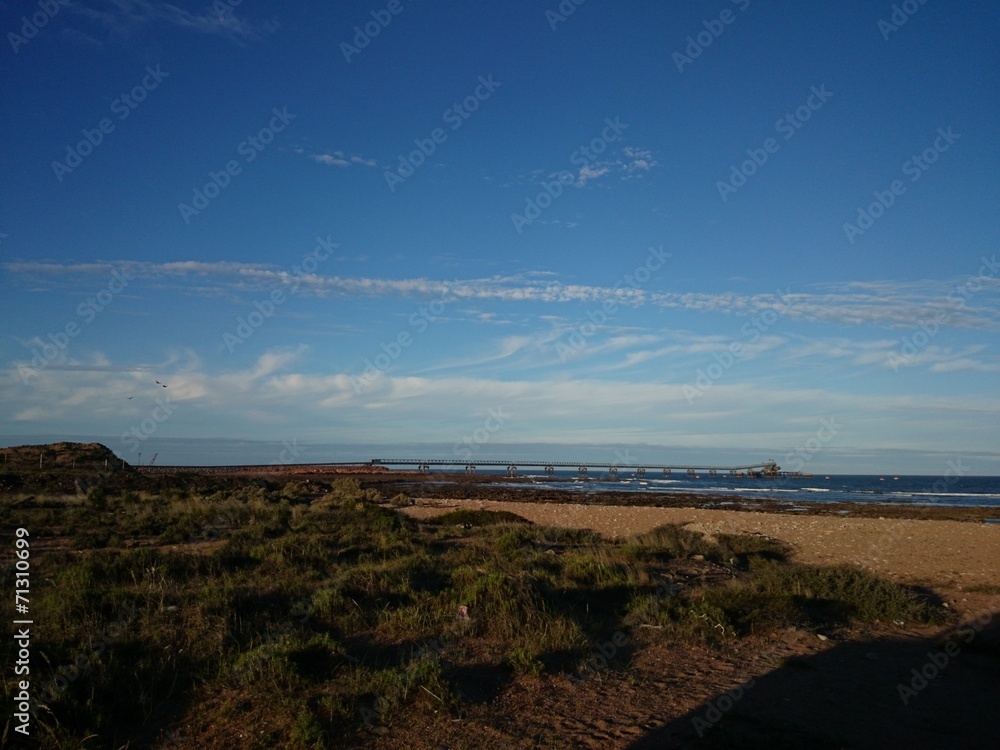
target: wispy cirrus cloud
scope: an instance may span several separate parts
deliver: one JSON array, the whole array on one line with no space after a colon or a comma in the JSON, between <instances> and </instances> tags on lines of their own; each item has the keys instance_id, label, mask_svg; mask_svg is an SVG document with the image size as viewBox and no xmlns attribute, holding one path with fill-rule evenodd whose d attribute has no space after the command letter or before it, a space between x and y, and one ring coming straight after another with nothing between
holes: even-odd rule
<instances>
[{"instance_id":1,"label":"wispy cirrus cloud","mask_svg":"<svg viewBox=\"0 0 1000 750\"><path fill-rule=\"evenodd\" d=\"M244 292L280 286L295 287L296 293L320 297L343 296L391 297L434 297L457 301L603 304L609 300L626 307L648 306L701 313L750 316L772 310L786 319L852 325L869 325L892 329L913 329L920 322L943 315L942 328L1000 331L1000 306L996 286L988 286L959 306L947 296L955 286L955 281L899 282L863 282L835 287L813 286L814 291L759 293L719 292L658 292L649 289L563 283L551 278L525 274L456 280L440 280L421 277L400 279L292 273L274 266L233 262L182 261L159 263L128 261L71 264L13 260L2 265L10 273L34 281L106 273L123 267L140 279L184 279L181 291L195 294L198 280L210 283L216 290L227 287Z\"/></svg>"},{"instance_id":2,"label":"wispy cirrus cloud","mask_svg":"<svg viewBox=\"0 0 1000 750\"><path fill-rule=\"evenodd\" d=\"M230 6L214 6L207 3L199 10L192 11L169 3L146 0L88 0L84 2L74 2L69 5L70 11L98 25L115 37L127 37L140 28L157 25L168 25L179 29L202 34L222 36L240 42L260 39L265 32L273 30L274 22L256 24L242 17ZM77 32L94 41L92 36Z\"/></svg>"}]
</instances>

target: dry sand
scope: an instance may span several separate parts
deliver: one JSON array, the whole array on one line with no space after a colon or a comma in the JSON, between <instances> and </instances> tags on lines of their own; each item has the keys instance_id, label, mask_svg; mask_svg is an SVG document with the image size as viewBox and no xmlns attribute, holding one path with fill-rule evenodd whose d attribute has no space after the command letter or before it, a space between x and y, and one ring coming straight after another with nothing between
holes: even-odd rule
<instances>
[{"instance_id":1,"label":"dry sand","mask_svg":"<svg viewBox=\"0 0 1000 750\"><path fill-rule=\"evenodd\" d=\"M934 520L873 519L698 509L484 501L480 500L422 500L419 505L406 509L406 513L417 518L429 517L458 508L504 510L515 513L538 524L572 528L590 529L610 537L627 537L667 523L681 524L709 535L720 533L758 533L783 541L791 546L797 561L821 564L856 563L901 582L961 590L976 585L1000 585L1000 524Z\"/></svg>"}]
</instances>

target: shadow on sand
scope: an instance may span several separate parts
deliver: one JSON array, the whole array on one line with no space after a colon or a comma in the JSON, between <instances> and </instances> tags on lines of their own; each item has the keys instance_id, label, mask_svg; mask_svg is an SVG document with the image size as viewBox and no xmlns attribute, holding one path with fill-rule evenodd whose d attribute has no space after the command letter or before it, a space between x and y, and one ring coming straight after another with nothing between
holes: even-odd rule
<instances>
[{"instance_id":1,"label":"shadow on sand","mask_svg":"<svg viewBox=\"0 0 1000 750\"><path fill-rule=\"evenodd\" d=\"M735 748L787 749L877 748L994 750L1000 746L1000 619L995 612L985 611L967 618L940 638L899 640L887 639L843 643L811 656L790 659L741 686L714 697L695 710L652 731L630 745L627 750Z\"/></svg>"}]
</instances>

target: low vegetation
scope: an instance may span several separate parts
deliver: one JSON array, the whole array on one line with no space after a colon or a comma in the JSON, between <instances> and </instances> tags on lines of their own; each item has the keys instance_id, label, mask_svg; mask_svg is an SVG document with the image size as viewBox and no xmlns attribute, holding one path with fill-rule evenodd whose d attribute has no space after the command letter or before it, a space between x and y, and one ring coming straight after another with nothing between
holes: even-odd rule
<instances>
[{"instance_id":1,"label":"low vegetation","mask_svg":"<svg viewBox=\"0 0 1000 750\"><path fill-rule=\"evenodd\" d=\"M2 516L31 532L33 647L32 675L39 704L34 729L43 747L364 747L385 728L420 717L461 717L472 703L492 699L514 681L578 676L594 649L624 632L634 645L653 640L691 642L725 650L752 636L791 626L828 632L865 623L932 623L942 612L911 592L849 565L826 568L789 563L785 547L760 535L707 537L670 525L624 541L610 541L590 532L538 527L511 513L458 511L417 523L392 507L408 504L406 496L385 500L346 476L327 487L297 480L278 486L248 481L202 492L182 488L93 490L61 497L0 498ZM13 693L12 672L3 671L4 694ZM13 641L7 638L3 662L13 663Z\"/></svg>"}]
</instances>

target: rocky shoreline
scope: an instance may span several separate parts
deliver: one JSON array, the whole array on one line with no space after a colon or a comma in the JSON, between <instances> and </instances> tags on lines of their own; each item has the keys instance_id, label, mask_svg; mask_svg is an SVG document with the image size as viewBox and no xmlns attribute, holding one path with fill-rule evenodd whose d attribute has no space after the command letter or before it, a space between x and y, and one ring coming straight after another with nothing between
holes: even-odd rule
<instances>
[{"instance_id":1,"label":"rocky shoreline","mask_svg":"<svg viewBox=\"0 0 1000 750\"><path fill-rule=\"evenodd\" d=\"M393 473L393 476L361 477L364 486L376 489L386 498L402 493L414 499L465 499L529 503L570 503L590 505L672 508L694 508L766 513L873 518L947 520L979 522L1000 518L1000 508L933 505L828 502L798 503L767 497L742 498L737 495L686 492L676 493L593 491L569 491L545 487L545 481L461 475Z\"/></svg>"}]
</instances>

